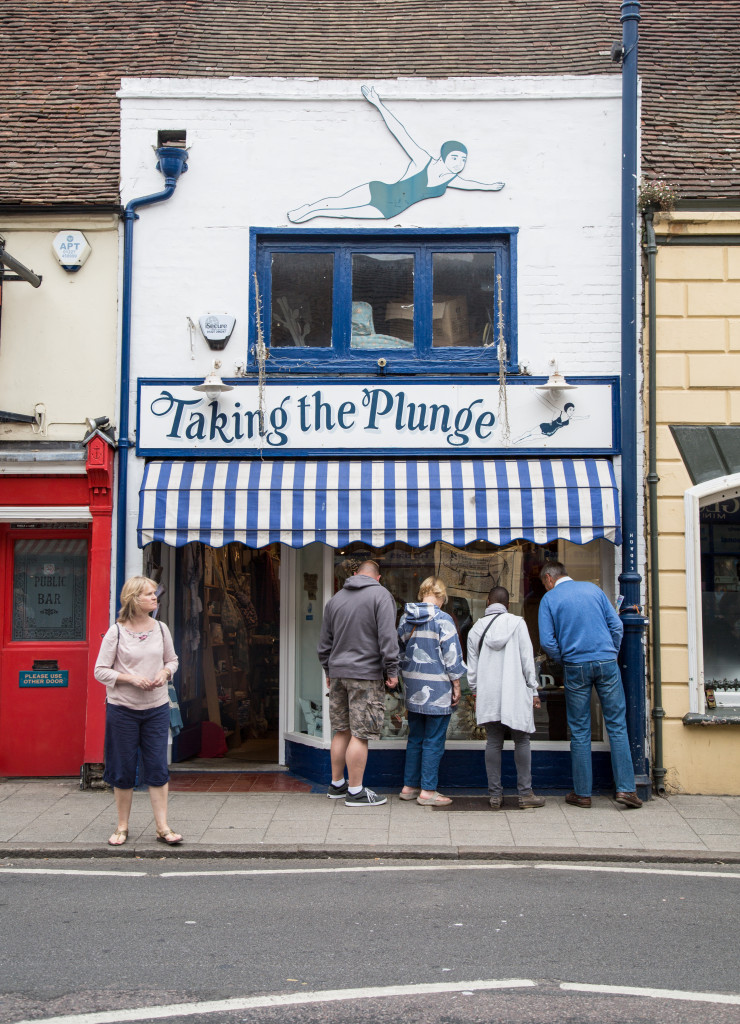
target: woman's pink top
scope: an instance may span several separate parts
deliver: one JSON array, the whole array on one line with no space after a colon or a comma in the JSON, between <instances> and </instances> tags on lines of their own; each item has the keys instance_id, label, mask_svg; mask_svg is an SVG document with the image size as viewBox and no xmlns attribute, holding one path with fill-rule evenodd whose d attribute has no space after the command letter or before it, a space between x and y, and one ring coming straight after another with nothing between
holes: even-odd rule
<instances>
[{"instance_id":1,"label":"woman's pink top","mask_svg":"<svg viewBox=\"0 0 740 1024\"><path fill-rule=\"evenodd\" d=\"M128 682L117 682L118 674L140 675L152 680L162 668L168 669L173 676L179 664L168 626L153 619L152 629L147 632L131 631L125 624L117 623L110 627L103 639L94 672L95 678L107 687L107 702L134 709L149 709L158 707L168 702L168 688L166 684L151 690L143 690Z\"/></svg>"}]
</instances>

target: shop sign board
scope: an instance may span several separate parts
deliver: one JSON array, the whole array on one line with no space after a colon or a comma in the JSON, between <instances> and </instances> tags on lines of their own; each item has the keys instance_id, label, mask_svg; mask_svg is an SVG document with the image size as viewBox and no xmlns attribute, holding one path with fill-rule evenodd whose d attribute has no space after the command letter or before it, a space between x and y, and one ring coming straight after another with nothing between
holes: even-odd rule
<instances>
[{"instance_id":1,"label":"shop sign board","mask_svg":"<svg viewBox=\"0 0 740 1024\"><path fill-rule=\"evenodd\" d=\"M19 688L53 688L68 687L68 670L59 670L55 671L21 671L19 674Z\"/></svg>"},{"instance_id":2,"label":"shop sign board","mask_svg":"<svg viewBox=\"0 0 740 1024\"><path fill-rule=\"evenodd\" d=\"M257 380L232 380L233 389L212 399L192 388L201 381L139 379L138 384L137 451L140 456L182 456L319 455L537 454L615 454L618 450L618 378L568 378L577 388L553 392L538 389L532 378L507 384L505 408L497 380L486 378L374 378L364 379L270 379L264 385L261 409Z\"/></svg>"}]
</instances>

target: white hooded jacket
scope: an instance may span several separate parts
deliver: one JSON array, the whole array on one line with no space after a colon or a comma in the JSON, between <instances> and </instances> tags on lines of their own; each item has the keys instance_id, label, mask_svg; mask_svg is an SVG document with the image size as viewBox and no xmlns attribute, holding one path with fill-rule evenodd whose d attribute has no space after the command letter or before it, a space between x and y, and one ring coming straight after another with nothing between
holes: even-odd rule
<instances>
[{"instance_id":1,"label":"white hooded jacket","mask_svg":"<svg viewBox=\"0 0 740 1024\"><path fill-rule=\"evenodd\" d=\"M529 733L534 733L533 698L537 693L538 685L532 645L524 619L507 612L504 605L494 604L487 607L484 616L475 623L468 636L467 680L470 689L477 692L476 717L478 724L499 721L510 728ZM491 624L491 615L498 616Z\"/></svg>"}]
</instances>

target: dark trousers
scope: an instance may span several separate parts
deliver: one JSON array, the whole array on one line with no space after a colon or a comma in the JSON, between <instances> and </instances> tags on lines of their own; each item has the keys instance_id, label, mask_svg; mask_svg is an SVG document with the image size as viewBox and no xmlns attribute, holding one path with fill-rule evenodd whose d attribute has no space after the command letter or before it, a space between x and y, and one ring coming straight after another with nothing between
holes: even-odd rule
<instances>
[{"instance_id":1,"label":"dark trousers","mask_svg":"<svg viewBox=\"0 0 740 1024\"><path fill-rule=\"evenodd\" d=\"M137 765L140 751L143 768L140 782L147 786L161 787L169 781L167 758L170 716L169 703L152 709L134 709L108 703L106 709L104 781L115 788L134 789Z\"/></svg>"},{"instance_id":2,"label":"dark trousers","mask_svg":"<svg viewBox=\"0 0 740 1024\"><path fill-rule=\"evenodd\" d=\"M501 722L485 723L487 738L485 753L485 761L488 780L489 796L501 797L503 793L501 778L501 763L505 729ZM517 774L517 787L519 795L529 793L532 788L530 734L514 729L510 729L514 745L514 758Z\"/></svg>"}]
</instances>

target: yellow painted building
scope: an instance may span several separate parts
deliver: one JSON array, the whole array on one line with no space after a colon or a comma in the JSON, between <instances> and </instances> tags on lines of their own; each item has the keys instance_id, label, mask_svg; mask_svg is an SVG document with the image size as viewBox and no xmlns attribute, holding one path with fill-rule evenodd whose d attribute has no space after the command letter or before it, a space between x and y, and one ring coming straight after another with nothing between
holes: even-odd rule
<instances>
[{"instance_id":1,"label":"yellow painted building","mask_svg":"<svg viewBox=\"0 0 740 1024\"><path fill-rule=\"evenodd\" d=\"M740 211L681 210L654 215L657 250L655 257L655 448L657 476L657 522L649 523L650 534L656 534L660 614L660 660L651 659L652 704L666 711L662 723L664 782L668 793L740 794L740 683L740 627L740 249ZM646 366L649 362L650 311L647 303L645 328ZM662 682L662 695L654 690L656 675ZM654 713L654 728L662 725Z\"/></svg>"},{"instance_id":2,"label":"yellow painted building","mask_svg":"<svg viewBox=\"0 0 740 1024\"><path fill-rule=\"evenodd\" d=\"M0 359L0 409L38 418L36 424L10 419L0 423L0 444L32 443L42 448L49 442L80 443L88 432L87 418L107 417L112 424L116 422L117 313L119 218L115 212L69 214L51 209L11 215L0 211L0 234L9 253L43 278L38 290L19 282L6 282L2 299ZM60 261L67 238L87 249L84 265L65 270Z\"/></svg>"}]
</instances>

